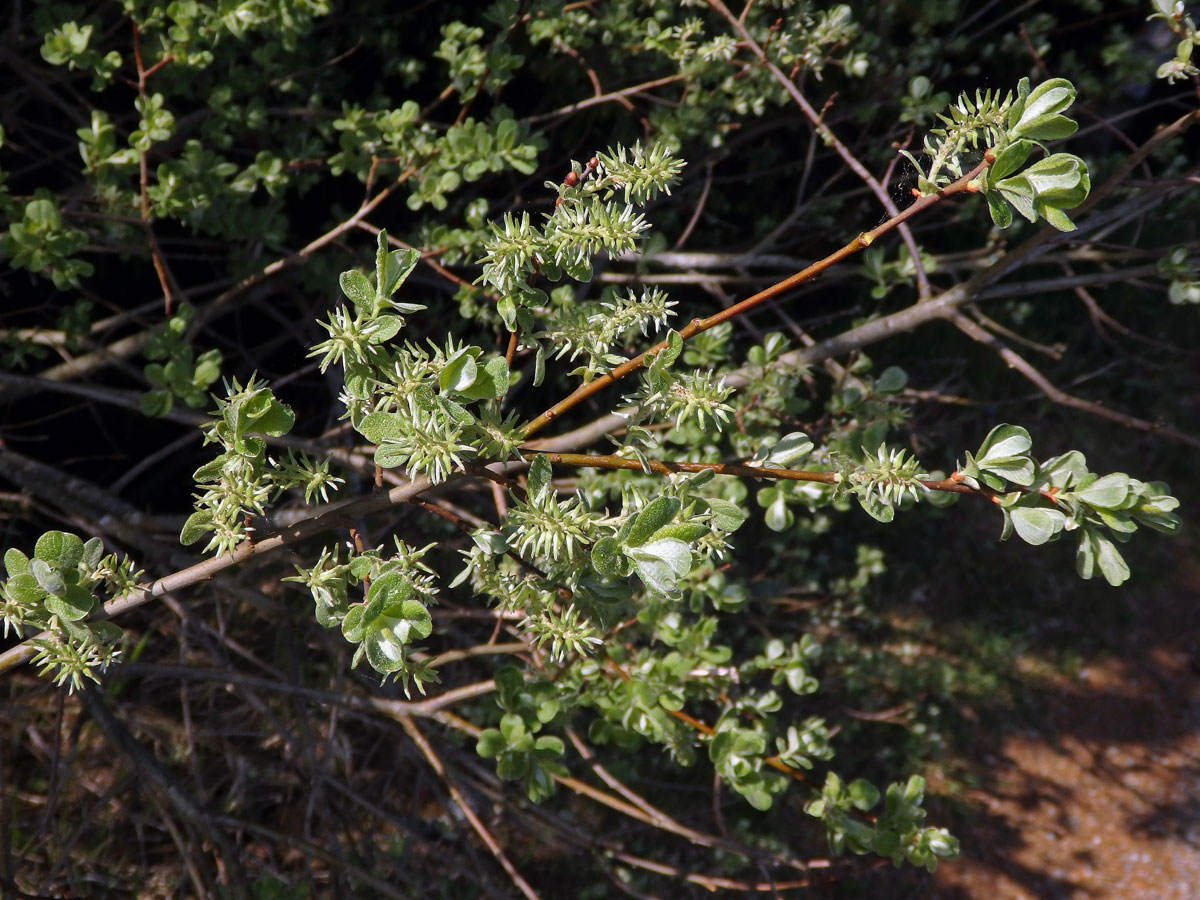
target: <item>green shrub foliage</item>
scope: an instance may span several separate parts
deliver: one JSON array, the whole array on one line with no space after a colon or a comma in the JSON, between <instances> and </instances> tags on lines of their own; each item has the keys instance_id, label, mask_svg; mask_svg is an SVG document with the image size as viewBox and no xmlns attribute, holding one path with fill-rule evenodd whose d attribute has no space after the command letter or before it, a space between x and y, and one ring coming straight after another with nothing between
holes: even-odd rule
<instances>
[{"instance_id":1,"label":"green shrub foliage","mask_svg":"<svg viewBox=\"0 0 1200 900\"><path fill-rule=\"evenodd\" d=\"M1036 4L1017 41L1012 22L973 23L970 4L749 4L647 2L438 4L180 1L78 6L33 2L13 15L33 53L12 51L22 82L0 138L5 293L22 301L3 331L4 390L26 418L34 399L72 396L188 429L207 405L199 463L148 427L132 452L192 493L193 507L136 493L201 557L180 557L105 523L126 507L72 509L45 469L6 467L6 476L94 533L29 528L3 557L4 669L30 659L74 691L120 660L125 609L245 567L308 591L317 626L348 648L352 669L403 687L397 718L449 790L456 782L440 761L463 735L494 774L501 807L520 793L553 809L602 756L628 781L694 777L740 796L735 832L706 844L667 814L606 792L652 825L691 835L710 888L744 885L766 866L783 871L815 819L834 857L868 854L933 870L959 850L947 828L927 823L921 753L905 762L844 737L822 670L851 692L871 678L852 623L885 567L873 526L972 534L973 565L1001 583L1013 557L974 538L979 518L1030 545L1071 541L1078 575L1120 586L1132 576L1122 547L1141 526L1170 535L1181 526L1169 487L1090 463L1079 449L1033 451L1063 442L1061 420L1102 414L1112 435L1126 428L1196 442L1171 428L1172 404L1114 386L1095 403L1063 387L1091 363L1040 373L1026 355L1070 331L1044 298L1075 291L1120 284L1105 272L1138 260L1142 303L1193 328L1199 265L1188 226L1129 224L1164 203L1179 223L1195 213L1194 166L1177 142L1195 116L1193 48L1200 39L1182 4L1119 5L1127 21L1177 43L1174 60L1159 64L1090 17L1093 3ZM957 324L980 372L998 357L1062 408L979 408L954 427L935 426L920 402L952 393L921 347L938 322ZM1119 118L1097 102L1155 84L1174 111L1160 134L1104 139ZM636 892L663 877L596 842L596 862ZM1060 20L1094 32L1113 69L1054 43ZM827 600L810 614L775 618L772 603L796 589ZM317 637L298 672L336 668ZM79 450L53 450L41 465L71 468ZM533 891L499 851L511 888ZM1088 444L1092 460L1131 456ZM271 553L290 546L295 574ZM965 376L955 390L988 389Z\"/></svg>"}]
</instances>

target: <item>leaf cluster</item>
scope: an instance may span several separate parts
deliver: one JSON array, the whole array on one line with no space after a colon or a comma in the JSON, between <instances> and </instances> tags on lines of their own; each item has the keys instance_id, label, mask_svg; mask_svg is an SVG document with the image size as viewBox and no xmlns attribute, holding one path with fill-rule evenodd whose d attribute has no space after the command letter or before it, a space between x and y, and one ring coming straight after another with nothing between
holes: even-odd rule
<instances>
[{"instance_id":1,"label":"leaf cluster","mask_svg":"<svg viewBox=\"0 0 1200 900\"><path fill-rule=\"evenodd\" d=\"M103 604L103 593L114 598L133 588L141 575L129 559L105 554L102 541L97 536L85 541L72 533L48 531L37 540L32 558L16 548L8 548L3 558L7 579L0 580L0 609L6 638L11 631L21 638L29 631L45 633L33 642L38 651L34 659L45 675L59 684L68 683L72 691L80 688L85 677L99 684L98 671L103 672L121 654L117 645L124 634L116 624L91 618Z\"/></svg>"}]
</instances>

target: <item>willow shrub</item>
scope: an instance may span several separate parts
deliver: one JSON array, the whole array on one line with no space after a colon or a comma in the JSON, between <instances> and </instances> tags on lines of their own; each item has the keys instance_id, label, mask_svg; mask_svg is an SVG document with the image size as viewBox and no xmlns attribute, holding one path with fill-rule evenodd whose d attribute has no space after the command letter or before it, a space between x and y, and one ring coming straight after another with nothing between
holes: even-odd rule
<instances>
[{"instance_id":1,"label":"willow shrub","mask_svg":"<svg viewBox=\"0 0 1200 900\"><path fill-rule=\"evenodd\" d=\"M903 7L754 3L740 19L720 3L499 3L394 11L390 4L179 2L77 8L33 2L12 27L26 38L3 146L6 291L31 298L4 333L5 391L19 414L80 394L132 430L126 472L154 459L157 489L83 462L63 417L39 466L7 452L6 474L27 492L88 526L86 535L21 526L34 551L5 552L5 669L30 659L68 688L108 683L135 632L117 613L267 557L280 600L295 609L305 589L317 625L347 643L351 665L380 679L346 687L315 636L303 672L358 698L395 679L411 699L387 706L450 788L460 778L440 768L459 731L506 786L491 788L500 806L580 788L594 753L638 791L677 777L741 795L735 832L720 837L683 826L605 775L604 802L692 840L689 852L575 837L613 877L637 886L667 875L711 887L745 887L763 871L805 870L777 823L810 821L831 848L934 868L959 850L947 828L926 824L924 778L909 770L883 790L838 762L839 700L821 698L824 665L851 691L860 661L839 636L884 570L879 549L838 538L855 506L882 524L956 531L955 521L994 517L1001 540L1072 543L1077 575L1121 585L1131 574L1120 547L1141 527L1173 534L1178 503L1164 483L1095 468L1078 448L1035 453L1031 429L979 411L949 472L921 463L930 442L913 410L935 375L912 345L877 366L862 348L948 320L1012 364L1013 330L974 312L993 293L1011 327L1039 333L1039 294L1107 285L1122 240L1171 286L1145 302L1188 307L1197 272L1183 232L1128 225L1155 205L1195 209L1176 181L1188 164L1173 142L1196 116L1183 89L1156 103L1185 114L1141 149L1078 140L1077 87L1111 101L1153 81L1150 54L1071 3L1038 4L1018 39L1002 16L967 42L969 6L938 2L912 21ZM1144 42L1173 31L1177 57L1156 74L1189 88L1196 31L1182 9L1158 3ZM141 517L139 506L174 518L175 531L208 560L166 555L145 530L112 528L111 517ZM211 405L202 460L172 456L173 435L137 425L140 414L195 428L196 408ZM1055 43L1062 23L1096 34L1109 69ZM827 599L805 615L771 612L795 588ZM76 509L55 474L68 471L102 498ZM979 567L1003 585L1007 563L977 542ZM1170 431L1165 423L1118 413L1110 427ZM258 611L244 641L266 641L277 624ZM492 850L515 888L535 892L497 846ZM1018 277L1042 286L1007 292L995 282ZM850 748L851 767L871 758L871 747ZM370 263L357 256L365 232L375 245ZM680 797L653 801L693 817ZM492 838L471 816L453 825ZM462 813L482 799L453 791ZM269 556L291 545L295 565Z\"/></svg>"}]
</instances>

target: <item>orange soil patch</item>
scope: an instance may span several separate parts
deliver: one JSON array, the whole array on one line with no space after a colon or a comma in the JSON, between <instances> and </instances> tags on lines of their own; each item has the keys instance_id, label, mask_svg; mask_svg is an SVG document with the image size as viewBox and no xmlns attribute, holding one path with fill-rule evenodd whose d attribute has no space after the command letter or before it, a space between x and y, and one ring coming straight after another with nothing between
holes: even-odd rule
<instances>
[{"instance_id":1,"label":"orange soil patch","mask_svg":"<svg viewBox=\"0 0 1200 900\"><path fill-rule=\"evenodd\" d=\"M1045 691L1044 712L1036 733L1026 731L1004 738L996 748L996 758L983 760L990 768L989 785L968 795L978 808L978 818L959 830L965 856L937 871L930 895L949 900L1196 900L1200 897L1200 571L1191 571L1173 591L1156 594L1138 608L1134 625L1111 638L1116 654L1086 666L1075 680L1065 680Z\"/></svg>"}]
</instances>

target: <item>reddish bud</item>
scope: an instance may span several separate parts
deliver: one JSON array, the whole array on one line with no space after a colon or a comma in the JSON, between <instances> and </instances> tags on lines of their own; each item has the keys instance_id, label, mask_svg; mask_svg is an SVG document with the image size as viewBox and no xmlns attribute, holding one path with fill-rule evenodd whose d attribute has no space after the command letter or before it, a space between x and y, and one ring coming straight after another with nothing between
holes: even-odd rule
<instances>
[{"instance_id":1,"label":"reddish bud","mask_svg":"<svg viewBox=\"0 0 1200 900\"><path fill-rule=\"evenodd\" d=\"M599 162L597 158L594 156L587 161L587 168L594 169L598 166Z\"/></svg>"},{"instance_id":2,"label":"reddish bud","mask_svg":"<svg viewBox=\"0 0 1200 900\"><path fill-rule=\"evenodd\" d=\"M574 186L578 183L579 177L575 171L571 171L566 176L563 181L564 184L568 186Z\"/></svg>"}]
</instances>

